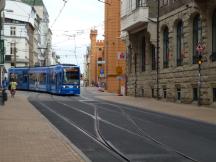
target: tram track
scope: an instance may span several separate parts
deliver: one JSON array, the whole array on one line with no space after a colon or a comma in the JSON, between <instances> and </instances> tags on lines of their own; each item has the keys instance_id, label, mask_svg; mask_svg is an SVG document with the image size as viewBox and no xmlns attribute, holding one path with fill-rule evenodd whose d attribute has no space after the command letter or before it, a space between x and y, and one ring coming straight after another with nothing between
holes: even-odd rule
<instances>
[{"instance_id":1,"label":"tram track","mask_svg":"<svg viewBox=\"0 0 216 162\"><path fill-rule=\"evenodd\" d=\"M140 135L144 137L149 139L165 148L173 151L183 157L194 162L201 162L197 160L177 150L172 148L156 139L148 134L140 128L132 118L131 116L126 113L123 109L118 106L113 104L107 103L108 104L113 106L116 107L121 110L122 114L135 126L140 133Z\"/></svg>"},{"instance_id":2,"label":"tram track","mask_svg":"<svg viewBox=\"0 0 216 162\"><path fill-rule=\"evenodd\" d=\"M71 120L67 118L55 111L50 107L43 102L40 102L39 105L46 109L53 114L64 121L64 122L68 123L71 127L75 128L78 130L87 137L96 143L101 146L109 152L114 157L122 161L129 162L131 161L125 156L121 153L119 152L109 144L109 141L106 141L101 134L100 129L99 131L98 120L97 110L95 110L95 116L90 115L92 114L85 113L85 112L80 110L79 112L89 116L89 117L94 118L95 122L95 129L97 136L97 138L93 135L87 131ZM69 106L59 101L55 101L57 100L52 97L54 96L51 96L51 97L55 103L56 102L66 107L68 107ZM75 110L78 110L71 106L69 107ZM39 98L40 97L39 95L35 96L35 97Z\"/></svg>"},{"instance_id":3,"label":"tram track","mask_svg":"<svg viewBox=\"0 0 216 162\"><path fill-rule=\"evenodd\" d=\"M87 131L69 119L52 110L50 107L43 103L40 103L41 105L54 114L69 124L77 129L91 139L102 146L116 157L117 156L123 160L128 162L133 161L130 159L123 153L114 146L111 142L106 140L103 136L102 132L100 131L99 124L100 121L104 122L122 130L127 131L127 132L132 134L144 138L142 139L147 139L152 141L166 150L170 150L175 153L184 158L190 161L197 162L201 162L188 156L183 153L171 148L165 144L162 143L153 137L149 135L143 130L139 127L129 114L128 114L121 108L117 105L106 103L105 104L114 106L115 107L120 110L120 111L127 120L134 125L134 127L138 130L139 134L132 132L131 131L124 128L122 128L114 124L107 121L105 121L99 117L98 110L98 102L89 102L91 103L79 101L83 104L90 106L94 109L94 113L93 115L81 110L78 110L77 108L70 105L63 103L65 102L60 101L55 97L51 96L53 102L56 102L66 107L69 107L73 109L91 117L94 118L95 131L97 136L96 138L93 136Z\"/></svg>"},{"instance_id":4,"label":"tram track","mask_svg":"<svg viewBox=\"0 0 216 162\"><path fill-rule=\"evenodd\" d=\"M91 104L91 105L94 109L94 113L95 125L95 131L98 139L95 140L98 142L108 149L113 152L117 155L123 159L127 162L130 162L129 158L121 152L116 148L108 141L104 138L99 128L99 118L97 108L95 105ZM55 101L63 105L71 108L72 107L64 103L57 101ZM76 110L81 112L87 115L89 115L89 114L81 110L78 110L75 108L72 109L76 109Z\"/></svg>"},{"instance_id":5,"label":"tram track","mask_svg":"<svg viewBox=\"0 0 216 162\"><path fill-rule=\"evenodd\" d=\"M194 162L201 162L189 156L185 155L185 154L170 147L165 144L162 143L156 139L149 135L141 129L131 117L121 108L120 107L113 104L108 103L104 103L110 105L111 105L118 108L126 119L133 124L135 128L139 131L139 134L135 134L136 135L145 139L147 138L152 141L161 146L167 150L170 150L187 159ZM96 132L100 141L103 141L107 147L108 147L115 152L125 160L130 162L129 158L120 151L111 143L104 138L99 128L98 110L98 107L94 103L82 102L83 103L91 106L94 107L95 112ZM102 121L112 125L112 126L117 127L119 128L120 127L100 119ZM134 133L129 130L127 130L125 131L132 133L130 134L134 134ZM119 129L125 130L124 128L121 128ZM60 102L60 103L65 105L65 104ZM68 104L67 106L69 106Z\"/></svg>"}]
</instances>

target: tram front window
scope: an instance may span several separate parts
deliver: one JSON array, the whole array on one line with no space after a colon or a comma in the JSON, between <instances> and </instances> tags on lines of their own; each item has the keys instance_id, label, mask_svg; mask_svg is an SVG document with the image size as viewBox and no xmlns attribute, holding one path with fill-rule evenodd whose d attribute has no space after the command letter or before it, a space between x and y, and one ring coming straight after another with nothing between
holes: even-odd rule
<instances>
[{"instance_id":1,"label":"tram front window","mask_svg":"<svg viewBox=\"0 0 216 162\"><path fill-rule=\"evenodd\" d=\"M80 77L79 74L79 69L75 68L65 68L64 71L64 84L79 84Z\"/></svg>"}]
</instances>

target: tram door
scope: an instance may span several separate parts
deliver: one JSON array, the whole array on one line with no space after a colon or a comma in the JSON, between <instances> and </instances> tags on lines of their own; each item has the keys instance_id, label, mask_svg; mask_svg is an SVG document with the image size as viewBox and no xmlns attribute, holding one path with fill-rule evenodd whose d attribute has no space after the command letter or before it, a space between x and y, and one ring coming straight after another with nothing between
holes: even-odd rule
<instances>
[{"instance_id":1,"label":"tram door","mask_svg":"<svg viewBox=\"0 0 216 162\"><path fill-rule=\"evenodd\" d=\"M55 76L56 82L55 81L56 85L55 84L56 88L56 92L59 93L61 92L61 84L60 73L56 73L56 78Z\"/></svg>"}]
</instances>

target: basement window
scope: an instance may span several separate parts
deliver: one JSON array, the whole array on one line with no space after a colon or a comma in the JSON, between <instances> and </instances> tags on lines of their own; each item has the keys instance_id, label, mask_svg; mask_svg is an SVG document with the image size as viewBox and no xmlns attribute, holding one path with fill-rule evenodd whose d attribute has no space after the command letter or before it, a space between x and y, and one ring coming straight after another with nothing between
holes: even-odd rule
<instances>
[{"instance_id":1,"label":"basement window","mask_svg":"<svg viewBox=\"0 0 216 162\"><path fill-rule=\"evenodd\" d=\"M167 96L167 89L165 88L163 88L163 96L166 100Z\"/></svg>"},{"instance_id":2,"label":"basement window","mask_svg":"<svg viewBox=\"0 0 216 162\"><path fill-rule=\"evenodd\" d=\"M216 102L216 88L213 88L213 102Z\"/></svg>"},{"instance_id":3,"label":"basement window","mask_svg":"<svg viewBox=\"0 0 216 162\"><path fill-rule=\"evenodd\" d=\"M193 88L193 101L197 101L198 99L198 89L197 88Z\"/></svg>"},{"instance_id":4,"label":"basement window","mask_svg":"<svg viewBox=\"0 0 216 162\"><path fill-rule=\"evenodd\" d=\"M178 88L176 89L177 93L177 100L181 100L181 88Z\"/></svg>"}]
</instances>

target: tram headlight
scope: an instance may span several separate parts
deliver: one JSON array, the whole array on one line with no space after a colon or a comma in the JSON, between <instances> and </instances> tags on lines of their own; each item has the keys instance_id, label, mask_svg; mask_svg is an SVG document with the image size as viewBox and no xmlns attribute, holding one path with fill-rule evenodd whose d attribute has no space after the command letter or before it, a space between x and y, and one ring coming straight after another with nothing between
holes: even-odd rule
<instances>
[{"instance_id":1,"label":"tram headlight","mask_svg":"<svg viewBox=\"0 0 216 162\"><path fill-rule=\"evenodd\" d=\"M63 86L63 88L66 88L66 86Z\"/></svg>"}]
</instances>

